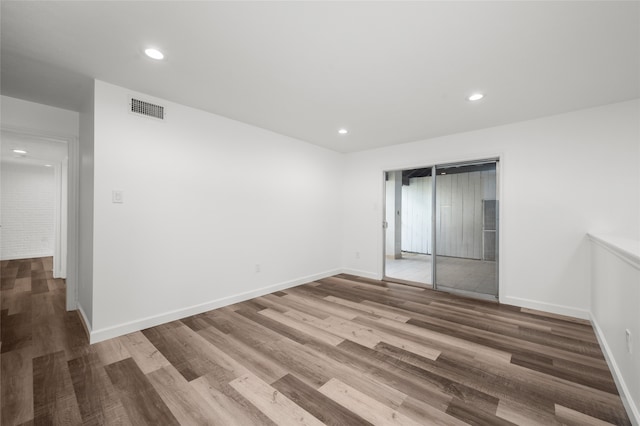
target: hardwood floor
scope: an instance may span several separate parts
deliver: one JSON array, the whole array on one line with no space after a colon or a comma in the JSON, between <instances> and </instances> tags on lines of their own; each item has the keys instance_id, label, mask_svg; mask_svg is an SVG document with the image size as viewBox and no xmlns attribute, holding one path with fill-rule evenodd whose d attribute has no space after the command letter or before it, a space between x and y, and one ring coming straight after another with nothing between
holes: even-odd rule
<instances>
[{"instance_id":1,"label":"hardwood floor","mask_svg":"<svg viewBox=\"0 0 640 426\"><path fill-rule=\"evenodd\" d=\"M51 258L2 262L1 305L1 425L40 424L151 425L320 425L495 425L510 424L573 425L630 424L591 326L584 321L518 308L462 298L418 288L342 275L328 278L89 346L76 312L64 312L64 281L51 279Z\"/></svg>"}]
</instances>

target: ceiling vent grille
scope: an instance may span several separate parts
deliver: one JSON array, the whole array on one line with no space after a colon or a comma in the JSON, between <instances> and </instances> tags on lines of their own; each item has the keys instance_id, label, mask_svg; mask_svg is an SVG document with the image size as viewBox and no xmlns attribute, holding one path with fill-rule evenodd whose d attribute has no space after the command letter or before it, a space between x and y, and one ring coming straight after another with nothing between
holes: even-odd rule
<instances>
[{"instance_id":1,"label":"ceiling vent grille","mask_svg":"<svg viewBox=\"0 0 640 426\"><path fill-rule=\"evenodd\" d=\"M162 106L143 101L135 98L130 98L130 112L158 119L163 120L165 115L164 107Z\"/></svg>"}]
</instances>

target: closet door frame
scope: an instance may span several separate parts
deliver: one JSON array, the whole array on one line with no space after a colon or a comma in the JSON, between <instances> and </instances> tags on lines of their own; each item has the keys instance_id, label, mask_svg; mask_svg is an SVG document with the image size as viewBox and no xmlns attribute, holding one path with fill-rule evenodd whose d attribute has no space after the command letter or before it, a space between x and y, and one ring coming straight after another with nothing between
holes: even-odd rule
<instances>
[{"instance_id":1,"label":"closet door frame","mask_svg":"<svg viewBox=\"0 0 640 426\"><path fill-rule=\"evenodd\" d=\"M410 170L425 168L431 168L432 201L431 204L431 245L432 251L431 272L432 282L431 286L434 290L457 293L456 289L446 288L439 289L438 286L436 260L437 258L437 246L436 229L437 223L436 208L438 169L446 168L478 165L495 163L496 167L496 175L495 179L496 189L496 254L496 295L491 295L480 293L474 293L473 295L480 298L492 300L499 300L500 288L500 253L501 249L500 244L500 213L502 210L500 196L501 192L500 188L501 178L501 161L499 156L495 156L476 160L471 160L456 162L448 162L431 165L384 170L382 174L383 180L382 184L383 194L386 194L386 174L392 172ZM386 195L384 195L382 205L382 215L383 219L382 228L382 278L385 279L395 280L396 278L386 276L386 228L388 219L386 216ZM416 283L417 286L426 287L421 283ZM470 292L462 292L467 294Z\"/></svg>"}]
</instances>

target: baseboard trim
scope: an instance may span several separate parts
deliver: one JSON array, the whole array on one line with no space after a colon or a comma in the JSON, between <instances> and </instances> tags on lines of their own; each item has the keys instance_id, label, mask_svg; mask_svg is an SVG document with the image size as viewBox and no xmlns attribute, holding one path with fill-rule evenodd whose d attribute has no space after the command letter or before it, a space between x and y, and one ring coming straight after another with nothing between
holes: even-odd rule
<instances>
[{"instance_id":1,"label":"baseboard trim","mask_svg":"<svg viewBox=\"0 0 640 426\"><path fill-rule=\"evenodd\" d=\"M573 317L588 320L590 320L590 312L587 310L583 310L568 306L542 302L516 297L507 296L500 299L500 303L503 303L520 307L534 309L551 313Z\"/></svg>"},{"instance_id":2,"label":"baseboard trim","mask_svg":"<svg viewBox=\"0 0 640 426\"><path fill-rule=\"evenodd\" d=\"M623 404L633 425L640 425L640 411L631 397L630 392L619 369L614 357L608 344L603 332L598 323L595 317L591 313L590 320L601 348L602 348L604 355L615 382Z\"/></svg>"},{"instance_id":3,"label":"baseboard trim","mask_svg":"<svg viewBox=\"0 0 640 426\"><path fill-rule=\"evenodd\" d=\"M97 343L105 340L173 321L219 308L268 294L338 274L344 271L340 269L335 269L260 288L210 301L184 308L112 326L90 331L90 344Z\"/></svg>"},{"instance_id":4,"label":"baseboard trim","mask_svg":"<svg viewBox=\"0 0 640 426\"><path fill-rule=\"evenodd\" d=\"M79 303L76 304L77 308L78 313L79 311L79 315L81 322L81 323L90 342L91 344L91 330L90 323L82 307Z\"/></svg>"},{"instance_id":5,"label":"baseboard trim","mask_svg":"<svg viewBox=\"0 0 640 426\"><path fill-rule=\"evenodd\" d=\"M346 274L367 278L375 280L382 280L382 275L361 270L354 269L348 268L344 268L339 272Z\"/></svg>"}]
</instances>

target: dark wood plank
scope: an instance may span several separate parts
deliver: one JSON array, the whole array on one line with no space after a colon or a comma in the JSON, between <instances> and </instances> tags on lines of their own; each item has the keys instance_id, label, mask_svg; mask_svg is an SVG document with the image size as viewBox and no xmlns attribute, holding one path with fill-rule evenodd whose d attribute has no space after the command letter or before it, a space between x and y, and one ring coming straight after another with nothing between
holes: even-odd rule
<instances>
[{"instance_id":1,"label":"dark wood plank","mask_svg":"<svg viewBox=\"0 0 640 426\"><path fill-rule=\"evenodd\" d=\"M1 351L3 353L27 347L31 345L32 333L32 326L31 313L29 312L18 313L13 315L8 315L8 310L5 309L0 312L0 319L2 326L0 335L2 344Z\"/></svg>"},{"instance_id":2,"label":"dark wood plank","mask_svg":"<svg viewBox=\"0 0 640 426\"><path fill-rule=\"evenodd\" d=\"M538 356L528 356L525 354L514 354L511 359L511 363L521 366L553 376L584 385L594 389L598 389L613 394L617 394L617 388L611 376L602 376L589 369L585 369L583 365L581 369L571 369L564 367L559 367L554 365L554 360L550 359L544 359Z\"/></svg>"},{"instance_id":3,"label":"dark wood plank","mask_svg":"<svg viewBox=\"0 0 640 426\"><path fill-rule=\"evenodd\" d=\"M179 423L161 398L151 384L131 358L127 358L104 367L116 390L118 391L120 399L132 424L169 425L179 425Z\"/></svg>"},{"instance_id":4,"label":"dark wood plank","mask_svg":"<svg viewBox=\"0 0 640 426\"><path fill-rule=\"evenodd\" d=\"M488 413L473 406L466 404L462 401L456 398L450 404L446 412L446 413L463 421L471 425L478 426L514 426L515 424L507 420L501 418L493 414Z\"/></svg>"},{"instance_id":5,"label":"dark wood plank","mask_svg":"<svg viewBox=\"0 0 640 426\"><path fill-rule=\"evenodd\" d=\"M60 351L39 357L33 359L33 386L34 424L81 424L81 416L69 372L64 351Z\"/></svg>"},{"instance_id":6,"label":"dark wood plank","mask_svg":"<svg viewBox=\"0 0 640 426\"><path fill-rule=\"evenodd\" d=\"M119 424L126 425L131 424L122 404L96 352L90 352L75 359L68 361L68 365L83 424L88 425Z\"/></svg>"},{"instance_id":7,"label":"dark wood plank","mask_svg":"<svg viewBox=\"0 0 640 426\"><path fill-rule=\"evenodd\" d=\"M13 277L9 276L3 276L0 280L1 284L0 285L0 290L9 290L13 289L15 285L16 278L14 275ZM17 274L17 269L16 272Z\"/></svg>"},{"instance_id":8,"label":"dark wood plank","mask_svg":"<svg viewBox=\"0 0 640 426\"><path fill-rule=\"evenodd\" d=\"M457 382L437 374L432 371L425 370L379 351L370 349L349 341L345 341L338 346L342 349L347 350L369 360L373 363L386 367L387 374L392 373L398 377L398 382L403 383L398 389L411 396L418 398L425 397L437 401L458 399L469 405L490 413L495 413L500 399L475 389L462 383ZM444 395L451 396L443 400Z\"/></svg>"},{"instance_id":9,"label":"dark wood plank","mask_svg":"<svg viewBox=\"0 0 640 426\"><path fill-rule=\"evenodd\" d=\"M195 379L210 372L216 371L221 368L212 357L210 357L198 350L194 344L198 343L190 338L197 333L190 334L187 330L191 330L187 327L183 325L179 327L173 326L160 326L150 329L143 330L142 332L147 338L182 375L188 382Z\"/></svg>"},{"instance_id":10,"label":"dark wood plank","mask_svg":"<svg viewBox=\"0 0 640 426\"><path fill-rule=\"evenodd\" d=\"M16 276L16 278L30 278L31 274L31 266L30 262L26 261L24 261L19 263L18 270Z\"/></svg>"},{"instance_id":11,"label":"dark wood plank","mask_svg":"<svg viewBox=\"0 0 640 426\"><path fill-rule=\"evenodd\" d=\"M0 424L4 425L15 424L20 424L33 418L33 372L31 350L30 346L25 348L3 353L0 357L1 368L0 372L1 382L0 390L1 394L0 404L1 408Z\"/></svg>"},{"instance_id":12,"label":"dark wood plank","mask_svg":"<svg viewBox=\"0 0 640 426\"><path fill-rule=\"evenodd\" d=\"M371 425L371 423L365 420L306 384L291 374L288 374L272 384L272 386L327 425L341 426L346 425L354 426L361 425Z\"/></svg>"},{"instance_id":13,"label":"dark wood plank","mask_svg":"<svg viewBox=\"0 0 640 426\"><path fill-rule=\"evenodd\" d=\"M246 311L240 310L235 312L244 317L289 339L298 343L303 344L308 343L313 337L296 329L283 324L253 311Z\"/></svg>"},{"instance_id":14,"label":"dark wood plank","mask_svg":"<svg viewBox=\"0 0 640 426\"><path fill-rule=\"evenodd\" d=\"M46 279L32 279L32 293L35 294L41 293L49 291L49 287Z\"/></svg>"},{"instance_id":15,"label":"dark wood plank","mask_svg":"<svg viewBox=\"0 0 640 426\"><path fill-rule=\"evenodd\" d=\"M191 385L206 399L208 404L216 410L218 416L222 418L221 426L236 424L244 426L275 426L276 424L271 420L254 405L235 390L232 386L227 383L220 383L218 378L212 377L208 374L191 382Z\"/></svg>"}]
</instances>

